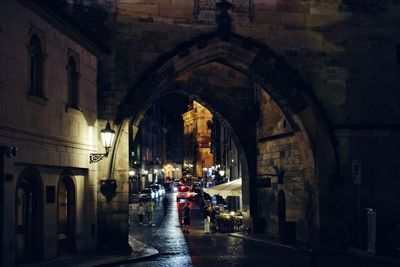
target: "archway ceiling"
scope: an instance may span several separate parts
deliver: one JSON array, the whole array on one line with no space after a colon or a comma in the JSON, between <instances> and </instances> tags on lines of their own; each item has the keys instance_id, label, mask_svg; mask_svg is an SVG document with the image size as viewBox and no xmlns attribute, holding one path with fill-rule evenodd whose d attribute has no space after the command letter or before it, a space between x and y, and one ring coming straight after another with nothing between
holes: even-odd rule
<instances>
[{"instance_id":1,"label":"archway ceiling","mask_svg":"<svg viewBox=\"0 0 400 267\"><path fill-rule=\"evenodd\" d=\"M232 34L229 40L221 40L216 32L200 36L192 41L179 44L176 49L160 57L156 63L142 75L140 80L136 84L128 93L119 107L116 122L120 122L126 118L133 118L133 123L138 123L143 115L144 112L165 89L170 87L179 76L195 68L202 66L211 62L218 62L239 71L258 84L268 92L285 114L288 117L299 112L308 106L307 102L301 92L309 88L300 77L298 73L289 68L284 59L276 55L266 46L256 43L254 40L234 34Z\"/></svg>"},{"instance_id":2,"label":"archway ceiling","mask_svg":"<svg viewBox=\"0 0 400 267\"><path fill-rule=\"evenodd\" d=\"M233 101L228 101L229 97L220 92L226 88L209 86L211 85L200 80L190 81L183 81L177 80L171 85L171 89L164 90L164 94L168 94L174 92L183 94L194 99L208 109L231 133L236 144L242 143L246 143L246 140L250 141L254 141L254 134L251 130L245 131L241 131L238 129L254 129L257 116L257 112L254 103L248 103L248 105L238 105Z\"/></svg>"}]
</instances>

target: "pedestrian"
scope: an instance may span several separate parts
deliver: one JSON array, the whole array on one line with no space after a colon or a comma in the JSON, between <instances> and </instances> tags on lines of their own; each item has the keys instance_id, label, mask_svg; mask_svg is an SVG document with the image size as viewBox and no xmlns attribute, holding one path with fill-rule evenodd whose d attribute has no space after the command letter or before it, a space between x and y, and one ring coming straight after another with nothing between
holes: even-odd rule
<instances>
[{"instance_id":1,"label":"pedestrian","mask_svg":"<svg viewBox=\"0 0 400 267\"><path fill-rule=\"evenodd\" d=\"M154 219L154 207L155 205L153 199L151 199L147 202L146 207L146 209L147 221L149 225L154 226L155 226Z\"/></svg>"},{"instance_id":2,"label":"pedestrian","mask_svg":"<svg viewBox=\"0 0 400 267\"><path fill-rule=\"evenodd\" d=\"M210 232L212 233L216 233L216 217L217 213L215 209L214 204L211 204L210 207L209 215L210 221Z\"/></svg>"},{"instance_id":3,"label":"pedestrian","mask_svg":"<svg viewBox=\"0 0 400 267\"><path fill-rule=\"evenodd\" d=\"M143 201L140 201L138 206L137 209L137 213L139 218L139 222L141 226L143 223L143 221L145 213L145 209L146 209L144 204Z\"/></svg>"},{"instance_id":4,"label":"pedestrian","mask_svg":"<svg viewBox=\"0 0 400 267\"><path fill-rule=\"evenodd\" d=\"M211 208L209 203L206 203L203 210L204 229L204 233L207 234L211 233L210 232L210 208Z\"/></svg>"},{"instance_id":5,"label":"pedestrian","mask_svg":"<svg viewBox=\"0 0 400 267\"><path fill-rule=\"evenodd\" d=\"M183 232L186 233L191 233L189 232L190 222L190 202L186 202L186 204L182 211L183 225Z\"/></svg>"},{"instance_id":6,"label":"pedestrian","mask_svg":"<svg viewBox=\"0 0 400 267\"><path fill-rule=\"evenodd\" d=\"M168 199L166 195L165 194L162 202L164 211L164 216L166 215L168 207Z\"/></svg>"}]
</instances>

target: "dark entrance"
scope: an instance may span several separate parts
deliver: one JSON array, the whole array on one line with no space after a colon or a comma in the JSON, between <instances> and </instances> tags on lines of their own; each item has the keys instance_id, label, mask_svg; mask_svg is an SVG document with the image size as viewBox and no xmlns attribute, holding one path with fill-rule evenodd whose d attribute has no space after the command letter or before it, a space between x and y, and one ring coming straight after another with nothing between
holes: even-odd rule
<instances>
[{"instance_id":1,"label":"dark entrance","mask_svg":"<svg viewBox=\"0 0 400 267\"><path fill-rule=\"evenodd\" d=\"M283 239L285 230L286 216L286 210L285 193L281 190L280 189L278 193L277 210L278 216L279 234L280 232L281 239Z\"/></svg>"},{"instance_id":2,"label":"dark entrance","mask_svg":"<svg viewBox=\"0 0 400 267\"><path fill-rule=\"evenodd\" d=\"M283 190L279 190L278 194L277 209L278 216L279 232L281 239L282 242L286 244L291 244L296 242L296 224L295 222L291 222L286 220L286 203L285 194Z\"/></svg>"},{"instance_id":3,"label":"dark entrance","mask_svg":"<svg viewBox=\"0 0 400 267\"><path fill-rule=\"evenodd\" d=\"M76 251L75 240L75 212L76 214L75 205L75 187L72 178L68 176L64 176L59 180L58 187L58 254L64 254L71 253Z\"/></svg>"},{"instance_id":4,"label":"dark entrance","mask_svg":"<svg viewBox=\"0 0 400 267\"><path fill-rule=\"evenodd\" d=\"M40 259L42 255L42 233L41 229L42 221L42 210L43 202L40 178L33 173L28 172L27 175L22 176L17 183L16 192L16 236L17 262L27 262Z\"/></svg>"}]
</instances>

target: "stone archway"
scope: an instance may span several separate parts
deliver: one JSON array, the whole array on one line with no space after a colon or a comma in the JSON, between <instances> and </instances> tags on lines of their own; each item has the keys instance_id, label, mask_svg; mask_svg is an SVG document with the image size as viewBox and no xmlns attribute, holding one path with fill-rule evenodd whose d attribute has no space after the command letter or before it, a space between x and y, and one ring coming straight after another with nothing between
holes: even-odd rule
<instances>
[{"instance_id":1,"label":"stone archway","mask_svg":"<svg viewBox=\"0 0 400 267\"><path fill-rule=\"evenodd\" d=\"M270 95L285 115L295 130L304 131L314 154L316 170L315 175L318 181L318 200L320 231L329 230L329 209L331 205L332 193L329 189L335 173L336 165L333 146L326 121L321 114L314 100L309 87L295 70L291 69L284 59L272 52L270 48L251 39L233 33L227 38L221 39L218 33L203 34L190 41L178 45L175 50L161 56L153 66L145 72L124 98L119 107L115 120L120 126L120 133L124 132L123 124L130 120L137 126L146 111L159 96L181 75L193 69L212 62L217 62L227 66L243 74L256 83ZM244 153L244 167L249 186L249 191L250 214L256 214L257 195L254 191L254 184L257 173L256 158L256 148L253 131L244 132L239 129L244 126L237 123L235 119L228 120ZM118 155L117 147L113 154L112 167L116 162Z\"/></svg>"}]
</instances>

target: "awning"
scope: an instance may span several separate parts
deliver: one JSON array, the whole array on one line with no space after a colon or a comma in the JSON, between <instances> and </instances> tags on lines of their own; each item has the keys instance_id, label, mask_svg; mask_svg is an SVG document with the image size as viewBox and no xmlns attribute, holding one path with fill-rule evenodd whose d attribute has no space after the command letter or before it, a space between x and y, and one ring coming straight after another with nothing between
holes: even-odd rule
<instances>
[{"instance_id":1,"label":"awning","mask_svg":"<svg viewBox=\"0 0 400 267\"><path fill-rule=\"evenodd\" d=\"M237 179L230 182L217 185L213 187L205 188L203 189L204 191L212 196L216 194L218 194L225 198L228 196L242 196L242 179Z\"/></svg>"}]
</instances>

